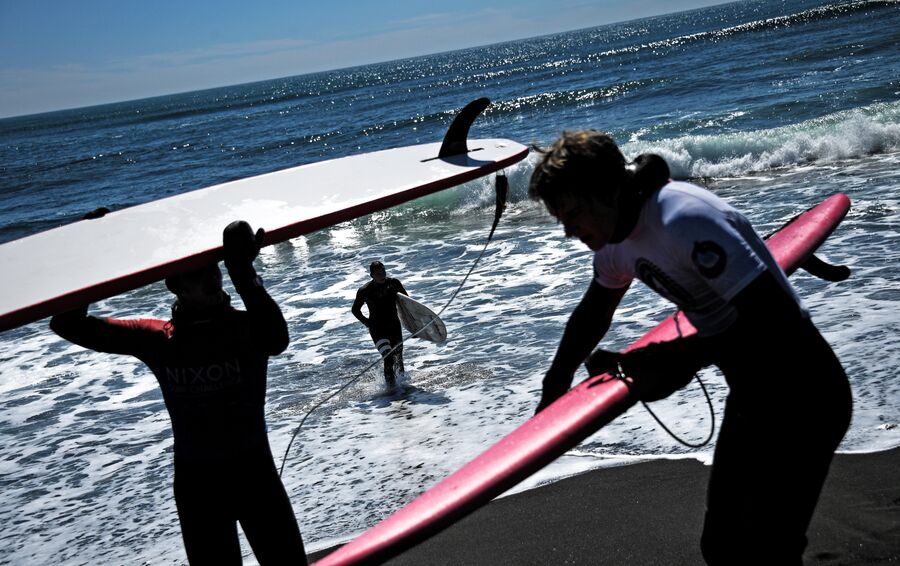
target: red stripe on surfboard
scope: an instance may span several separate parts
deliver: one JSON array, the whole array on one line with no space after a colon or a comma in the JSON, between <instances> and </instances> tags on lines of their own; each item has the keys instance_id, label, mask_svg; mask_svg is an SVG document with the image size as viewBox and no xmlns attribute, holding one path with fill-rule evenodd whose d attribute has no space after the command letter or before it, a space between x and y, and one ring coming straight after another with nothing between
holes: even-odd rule
<instances>
[{"instance_id":1,"label":"red stripe on surfboard","mask_svg":"<svg viewBox=\"0 0 900 566\"><path fill-rule=\"evenodd\" d=\"M314 566L378 564L427 539L492 500L545 466L623 413L635 403L626 386L619 380L608 381L608 374L586 379L558 400L441 482L354 540L317 562ZM835 194L800 216L766 241L776 259L787 273L794 271L827 239L849 210L850 202L846 195ZM630 350L652 342L666 341L695 331L683 315L677 313L666 319L624 351Z\"/></svg>"},{"instance_id":2,"label":"red stripe on surfboard","mask_svg":"<svg viewBox=\"0 0 900 566\"><path fill-rule=\"evenodd\" d=\"M0 315L0 332L18 327L58 313L73 309L129 291L161 280L176 273L198 268L221 259L222 247L216 247L175 261L162 264L40 302ZM272 230L266 233L265 245L271 245L398 205L435 192L453 187L490 174L512 165L526 157L529 149L525 147L521 151L507 158L436 181L404 191L395 193L369 202ZM452 157L445 159L453 162Z\"/></svg>"}]
</instances>

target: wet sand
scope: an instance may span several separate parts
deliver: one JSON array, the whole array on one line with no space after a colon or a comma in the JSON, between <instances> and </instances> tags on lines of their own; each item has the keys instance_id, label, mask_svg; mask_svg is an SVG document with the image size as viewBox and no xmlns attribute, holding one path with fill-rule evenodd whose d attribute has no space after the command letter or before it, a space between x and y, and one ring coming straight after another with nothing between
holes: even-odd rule
<instances>
[{"instance_id":1,"label":"wet sand","mask_svg":"<svg viewBox=\"0 0 900 566\"><path fill-rule=\"evenodd\" d=\"M386 564L394 566L455 565L653 565L694 566L703 564L699 545L709 467L692 460L657 460L632 465L596 470L497 500ZM900 447L889 451L867 454L836 455L808 533L809 543L804 558L805 565L900 565ZM333 549L312 553L311 560L323 557Z\"/></svg>"}]
</instances>

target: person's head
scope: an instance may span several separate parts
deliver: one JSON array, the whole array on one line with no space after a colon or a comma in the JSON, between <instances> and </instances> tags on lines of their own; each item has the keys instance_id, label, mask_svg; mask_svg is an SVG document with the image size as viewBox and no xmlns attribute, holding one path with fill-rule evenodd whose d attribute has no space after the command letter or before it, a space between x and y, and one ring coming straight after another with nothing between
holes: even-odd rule
<instances>
[{"instance_id":1,"label":"person's head","mask_svg":"<svg viewBox=\"0 0 900 566\"><path fill-rule=\"evenodd\" d=\"M593 250L601 249L612 237L619 214L620 197L625 190L629 177L626 160L613 139L608 135L594 129L574 132L564 132L558 141L544 152L531 177L528 191L531 198L542 201L550 213L562 223L568 236L577 237Z\"/></svg>"},{"instance_id":2,"label":"person's head","mask_svg":"<svg viewBox=\"0 0 900 566\"><path fill-rule=\"evenodd\" d=\"M369 269L371 277L378 283L383 283L386 278L386 270L382 262L376 260L371 263Z\"/></svg>"},{"instance_id":3,"label":"person's head","mask_svg":"<svg viewBox=\"0 0 900 566\"><path fill-rule=\"evenodd\" d=\"M218 305L223 301L225 296L222 285L222 274L217 262L192 271L180 273L166 278L165 283L169 290L176 295L180 304L190 308L203 308Z\"/></svg>"}]
</instances>

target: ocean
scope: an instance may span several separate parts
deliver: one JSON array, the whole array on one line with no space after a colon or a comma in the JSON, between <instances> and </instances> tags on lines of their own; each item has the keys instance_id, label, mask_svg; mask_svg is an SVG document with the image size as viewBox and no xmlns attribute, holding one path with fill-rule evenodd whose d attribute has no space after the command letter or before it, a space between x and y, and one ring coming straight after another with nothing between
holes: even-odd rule
<instances>
[{"instance_id":1,"label":"ocean","mask_svg":"<svg viewBox=\"0 0 900 566\"><path fill-rule=\"evenodd\" d=\"M848 281L829 284L801 272L791 279L850 374L855 403L852 425L839 450L871 453L900 445L900 146L900 4L885 0L744 2L411 59L156 98L0 120L0 243L70 222L101 205L116 210L210 185L316 161L441 139L454 114L470 100L486 95L493 103L473 126L469 136L506 138L546 146L564 130L595 128L612 133L628 158L652 151L666 157L676 178L693 180L743 210L762 234L837 191L849 194L854 207L818 255L853 269ZM293 338L287 352L270 360L267 423L277 465L304 415L314 407L287 456L283 477L309 551L326 547L361 532L467 462L531 416L540 396L540 384L567 319L591 278L591 255L525 194L536 157L509 168L511 202L481 262L443 315L450 337L442 346L412 339L405 345L406 377L399 392L387 392L377 367L364 371L378 357L366 332L349 310L371 260L380 258L412 295L438 311L461 282L485 243L494 214L491 177L264 249L257 263L271 294L282 306ZM44 320L0 334L0 564L184 564L185 560L172 493L172 441L167 414L154 377L135 359L87 352L54 336ZM585 470L655 458L710 459L714 445L686 449L665 433L641 407L635 407L516 489L527 489ZM623 348L674 309L638 283L621 304L604 348ZM703 440L711 426L710 407L694 384L653 407L667 425L689 441ZM172 298L160 283L94 304L93 315L168 318ZM712 368L703 372L718 423L728 388ZM773 443L803 443L804 430L785 430ZM363 373L337 396L334 391Z\"/></svg>"}]
</instances>

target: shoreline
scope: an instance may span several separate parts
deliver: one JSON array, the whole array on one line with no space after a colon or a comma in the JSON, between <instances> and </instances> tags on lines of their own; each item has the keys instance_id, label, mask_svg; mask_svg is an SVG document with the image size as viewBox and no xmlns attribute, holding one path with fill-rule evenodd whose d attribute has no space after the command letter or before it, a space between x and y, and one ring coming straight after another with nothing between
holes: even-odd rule
<instances>
[{"instance_id":1,"label":"shoreline","mask_svg":"<svg viewBox=\"0 0 900 566\"><path fill-rule=\"evenodd\" d=\"M694 459L658 460L592 470L495 500L426 541L385 563L393 566L471 564L541 565L546 564L703 565L699 544L710 467ZM807 534L809 541L804 558L804 565L900 564L900 447L878 452L836 454ZM310 562L321 559L338 546L310 553Z\"/></svg>"}]
</instances>

